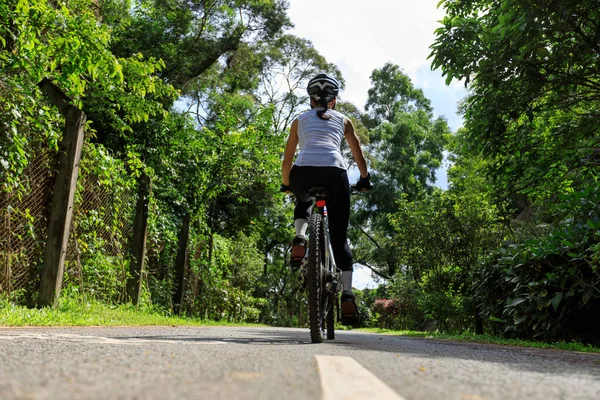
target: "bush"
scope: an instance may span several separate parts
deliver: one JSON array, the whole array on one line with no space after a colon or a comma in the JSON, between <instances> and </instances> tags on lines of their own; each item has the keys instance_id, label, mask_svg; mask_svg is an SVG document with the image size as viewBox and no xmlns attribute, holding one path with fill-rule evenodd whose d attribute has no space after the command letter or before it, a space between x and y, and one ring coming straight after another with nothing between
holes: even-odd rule
<instances>
[{"instance_id":1,"label":"bush","mask_svg":"<svg viewBox=\"0 0 600 400\"><path fill-rule=\"evenodd\" d=\"M401 310L400 301L393 299L376 299L372 307L372 310L374 317L377 322L377 327L389 329L402 329L401 323L398 319Z\"/></svg>"},{"instance_id":2,"label":"bush","mask_svg":"<svg viewBox=\"0 0 600 400\"><path fill-rule=\"evenodd\" d=\"M536 338L546 340L576 340L592 343L600 343L600 324L597 311L600 306L600 277L599 264L600 221L596 218L577 222L573 221L554 230L548 236L520 243L507 244L494 253L475 275L476 287L476 300L480 308L481 315L487 319L488 327L496 331L503 328L505 335L523 338Z\"/></svg>"},{"instance_id":3,"label":"bush","mask_svg":"<svg viewBox=\"0 0 600 400\"><path fill-rule=\"evenodd\" d=\"M417 300L420 310L425 314L425 319L418 330L438 330L446 332L461 332L471 326L471 321L468 315L465 311L463 296L450 290L443 292L430 292L424 289L420 294Z\"/></svg>"},{"instance_id":4,"label":"bush","mask_svg":"<svg viewBox=\"0 0 600 400\"><path fill-rule=\"evenodd\" d=\"M399 311L395 316L394 321L389 323L390 329L415 330L419 329L423 323L425 316L423 310L419 307L418 300L421 294L422 290L418 283L409 275L401 272L395 276L394 281L389 284L382 292L385 297L394 299L397 304Z\"/></svg>"}]
</instances>

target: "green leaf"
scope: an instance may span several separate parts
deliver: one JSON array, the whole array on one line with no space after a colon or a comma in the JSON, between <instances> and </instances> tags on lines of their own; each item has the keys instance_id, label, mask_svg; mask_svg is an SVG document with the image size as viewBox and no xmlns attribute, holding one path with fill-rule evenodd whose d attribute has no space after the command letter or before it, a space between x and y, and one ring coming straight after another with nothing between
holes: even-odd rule
<instances>
[{"instance_id":1,"label":"green leaf","mask_svg":"<svg viewBox=\"0 0 600 400\"><path fill-rule=\"evenodd\" d=\"M562 299L563 295L563 293L561 292L557 292L553 297L551 303L555 311L557 311L559 305Z\"/></svg>"},{"instance_id":2,"label":"green leaf","mask_svg":"<svg viewBox=\"0 0 600 400\"><path fill-rule=\"evenodd\" d=\"M508 302L509 303L505 306L508 307L513 307L522 303L526 301L528 299L524 297L517 297Z\"/></svg>"},{"instance_id":3,"label":"green leaf","mask_svg":"<svg viewBox=\"0 0 600 400\"><path fill-rule=\"evenodd\" d=\"M16 7L17 10L22 12L24 14L28 14L29 12L30 6L28 0L19 0Z\"/></svg>"},{"instance_id":4,"label":"green leaf","mask_svg":"<svg viewBox=\"0 0 600 400\"><path fill-rule=\"evenodd\" d=\"M523 316L515 317L514 320L514 324L516 325L520 324L526 320L527 319L527 315L521 315Z\"/></svg>"}]
</instances>

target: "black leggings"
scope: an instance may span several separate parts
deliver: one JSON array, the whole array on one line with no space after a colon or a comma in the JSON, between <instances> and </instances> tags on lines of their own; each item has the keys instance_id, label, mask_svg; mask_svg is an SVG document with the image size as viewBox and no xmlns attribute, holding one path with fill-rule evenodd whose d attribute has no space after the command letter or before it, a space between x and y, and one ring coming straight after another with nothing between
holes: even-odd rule
<instances>
[{"instance_id":1,"label":"black leggings","mask_svg":"<svg viewBox=\"0 0 600 400\"><path fill-rule=\"evenodd\" d=\"M296 203L294 214L294 219L309 219L312 211L312 201L308 194L308 190L315 186L325 186L329 192L327 200L327 206L331 243L337 267L344 271L352 271L353 267L352 254L347 239L350 208L350 193L349 182L346 170L335 167L321 167L299 166L293 165L290 174L290 185L296 198Z\"/></svg>"}]
</instances>

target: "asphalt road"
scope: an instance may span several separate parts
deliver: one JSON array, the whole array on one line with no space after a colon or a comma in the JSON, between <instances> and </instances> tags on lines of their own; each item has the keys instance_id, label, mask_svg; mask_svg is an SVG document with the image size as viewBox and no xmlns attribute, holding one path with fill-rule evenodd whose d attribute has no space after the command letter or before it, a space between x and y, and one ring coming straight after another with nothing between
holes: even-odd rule
<instances>
[{"instance_id":1,"label":"asphalt road","mask_svg":"<svg viewBox=\"0 0 600 400\"><path fill-rule=\"evenodd\" d=\"M339 332L336 340L312 345L306 329L205 327L88 327L84 328L0 328L0 399L323 399L403 399L407 400L452 399L460 400L507 399L549 400L554 399L600 399L600 355L432 340L352 332Z\"/></svg>"}]
</instances>

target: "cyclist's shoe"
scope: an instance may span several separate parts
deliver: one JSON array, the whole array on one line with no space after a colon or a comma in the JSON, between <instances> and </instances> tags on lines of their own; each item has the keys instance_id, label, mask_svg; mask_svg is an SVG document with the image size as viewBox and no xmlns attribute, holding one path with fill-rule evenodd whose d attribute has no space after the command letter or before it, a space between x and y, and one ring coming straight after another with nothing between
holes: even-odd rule
<instances>
[{"instance_id":1,"label":"cyclist's shoe","mask_svg":"<svg viewBox=\"0 0 600 400\"><path fill-rule=\"evenodd\" d=\"M307 242L305 236L295 236L292 242L291 259L291 264L290 262L291 267L296 269L300 267L305 256L306 252L306 246Z\"/></svg>"},{"instance_id":2,"label":"cyclist's shoe","mask_svg":"<svg viewBox=\"0 0 600 400\"><path fill-rule=\"evenodd\" d=\"M354 295L352 290L343 290L341 297L341 323L344 325L358 325L358 311Z\"/></svg>"}]
</instances>

